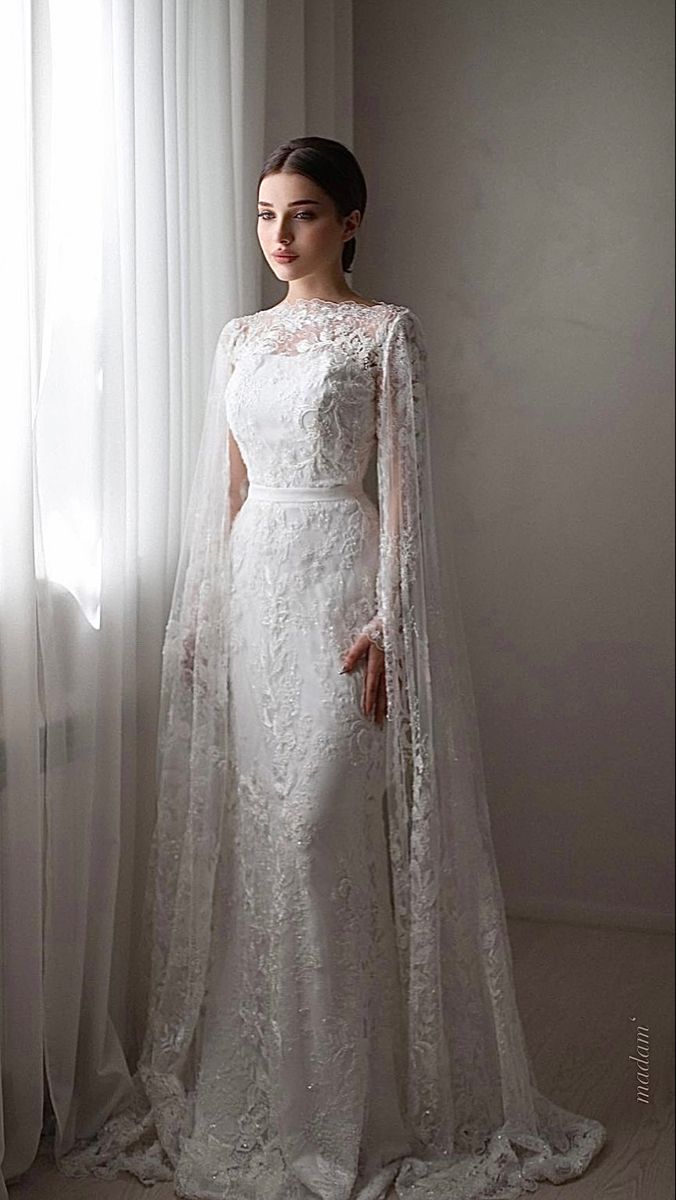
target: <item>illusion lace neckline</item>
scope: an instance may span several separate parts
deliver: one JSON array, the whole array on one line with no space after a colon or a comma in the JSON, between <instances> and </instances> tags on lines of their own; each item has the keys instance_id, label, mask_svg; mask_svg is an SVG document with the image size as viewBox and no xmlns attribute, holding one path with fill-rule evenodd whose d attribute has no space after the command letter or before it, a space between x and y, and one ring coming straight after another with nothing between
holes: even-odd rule
<instances>
[{"instance_id":1,"label":"illusion lace neckline","mask_svg":"<svg viewBox=\"0 0 676 1200\"><path fill-rule=\"evenodd\" d=\"M372 304L365 304L357 300L351 300L337 301L316 297L303 298L302 297L289 301L285 301L268 309L260 310L263 312L281 312L285 310L290 310L299 305L323 304L333 307L358 307L366 309L371 309L378 307L385 306L386 302L382 301L377 301Z\"/></svg>"}]
</instances>

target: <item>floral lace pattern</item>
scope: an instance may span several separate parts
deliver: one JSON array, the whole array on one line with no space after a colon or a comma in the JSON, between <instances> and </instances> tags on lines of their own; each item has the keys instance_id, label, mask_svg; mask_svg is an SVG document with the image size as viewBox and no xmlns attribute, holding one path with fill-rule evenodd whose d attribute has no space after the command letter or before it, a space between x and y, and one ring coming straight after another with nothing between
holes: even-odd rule
<instances>
[{"instance_id":1,"label":"floral lace pattern","mask_svg":"<svg viewBox=\"0 0 676 1200\"><path fill-rule=\"evenodd\" d=\"M215 1200L382 1200L393 1183L399 1200L513 1200L546 1180L558 1183L581 1174L606 1140L603 1125L549 1102L537 1089L516 1006L506 925L490 834L472 695L457 597L441 595L429 465L425 349L419 319L400 305L305 300L233 319L219 337L163 655L158 771L160 801L149 866L144 925L150 967L148 1028L127 1104L92 1137L55 1149L62 1172L110 1177L126 1169L146 1183L172 1179L177 1195ZM367 626L385 651L388 712L384 729L362 715L360 672L340 674L340 655ZM232 522L228 513L228 430L234 435L247 468L249 492ZM377 462L379 507L362 492L362 481L373 454Z\"/></svg>"}]
</instances>

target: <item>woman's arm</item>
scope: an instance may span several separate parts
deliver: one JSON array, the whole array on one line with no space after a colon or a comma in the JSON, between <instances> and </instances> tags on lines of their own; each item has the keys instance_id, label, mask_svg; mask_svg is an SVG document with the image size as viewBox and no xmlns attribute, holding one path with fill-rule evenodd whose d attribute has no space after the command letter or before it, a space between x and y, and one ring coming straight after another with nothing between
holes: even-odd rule
<instances>
[{"instance_id":1,"label":"woman's arm","mask_svg":"<svg viewBox=\"0 0 676 1200\"><path fill-rule=\"evenodd\" d=\"M238 445L231 432L229 432L229 460L230 482L229 496L230 502L230 520L231 526L245 499L248 489L248 473Z\"/></svg>"},{"instance_id":2,"label":"woman's arm","mask_svg":"<svg viewBox=\"0 0 676 1200\"><path fill-rule=\"evenodd\" d=\"M422 521L431 517L420 510L423 483L420 472L428 470L426 415L426 351L421 322L411 310L403 308L387 333L383 348L382 367L378 396L377 455L379 498L379 562L376 583L376 610L345 657L349 671L363 654L368 656L363 699L365 716L375 711L376 722L380 724L388 709L387 682L385 671L385 646L389 639L391 648L400 641L403 630L401 605L408 604L422 560ZM425 474L428 496L432 490ZM393 678L398 667L393 665Z\"/></svg>"}]
</instances>

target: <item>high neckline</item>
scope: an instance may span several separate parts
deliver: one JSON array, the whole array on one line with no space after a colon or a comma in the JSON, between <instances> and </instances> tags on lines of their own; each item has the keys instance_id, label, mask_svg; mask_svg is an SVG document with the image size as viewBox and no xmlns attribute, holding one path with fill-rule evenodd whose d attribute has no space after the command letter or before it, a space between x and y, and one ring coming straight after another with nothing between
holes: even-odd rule
<instances>
[{"instance_id":1,"label":"high neckline","mask_svg":"<svg viewBox=\"0 0 676 1200\"><path fill-rule=\"evenodd\" d=\"M386 305L384 301L377 301L372 304L365 304L358 300L349 299L344 301L326 299L318 297L300 297L290 301L284 301L277 305L269 309L261 310L267 312L277 312L286 309L291 309L297 305L306 304L323 304L335 307L343 307L354 306L366 309L370 309Z\"/></svg>"}]
</instances>

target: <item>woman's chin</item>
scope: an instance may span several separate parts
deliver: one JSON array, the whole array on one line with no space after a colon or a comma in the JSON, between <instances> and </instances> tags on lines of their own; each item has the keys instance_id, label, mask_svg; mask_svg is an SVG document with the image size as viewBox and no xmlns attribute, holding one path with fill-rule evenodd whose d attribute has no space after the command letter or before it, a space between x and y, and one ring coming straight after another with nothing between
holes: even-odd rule
<instances>
[{"instance_id":1,"label":"woman's chin","mask_svg":"<svg viewBox=\"0 0 676 1200\"><path fill-rule=\"evenodd\" d=\"M292 272L298 267L298 261L296 260L286 263L275 260L272 260L272 268L276 274L280 275L282 278L286 278L290 272Z\"/></svg>"}]
</instances>

